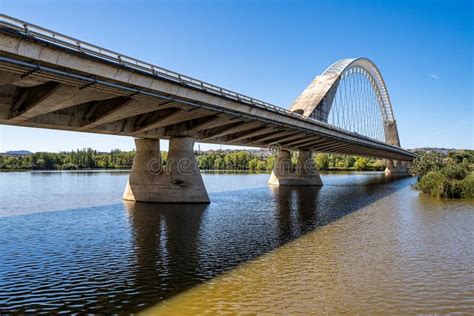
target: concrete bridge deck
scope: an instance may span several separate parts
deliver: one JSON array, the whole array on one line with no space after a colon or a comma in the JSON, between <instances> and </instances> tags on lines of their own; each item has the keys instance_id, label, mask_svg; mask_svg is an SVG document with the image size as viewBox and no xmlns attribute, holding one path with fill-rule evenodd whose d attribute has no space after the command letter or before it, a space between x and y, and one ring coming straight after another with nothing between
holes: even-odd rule
<instances>
[{"instance_id":1,"label":"concrete bridge deck","mask_svg":"<svg viewBox=\"0 0 474 316\"><path fill-rule=\"evenodd\" d=\"M317 151L370 156L400 160L411 160L415 155L400 148L344 130L264 102L172 72L163 70L145 63L139 64L133 59L104 51L100 55L94 52L85 44L59 39L55 42L51 42L51 35L25 31L22 25L13 24L9 21L0 20L0 91L2 98L0 105L0 124L48 128L159 139L168 138L178 134L192 137L199 142L260 147L278 146L294 150L310 148Z\"/></svg>"},{"instance_id":2,"label":"concrete bridge deck","mask_svg":"<svg viewBox=\"0 0 474 316\"><path fill-rule=\"evenodd\" d=\"M394 141L385 142L337 127L301 114L301 101L294 112L187 76L158 67L4 15L0 15L0 124L129 136L136 137L137 155L124 198L133 200L167 202L209 202L198 170L191 167L195 162L193 152L193 141L265 148L274 147L279 149L278 159L270 183L289 184L322 185L321 181L312 163L311 155L313 151L377 157L398 161L410 161L416 156L400 147L394 119L384 127L393 130ZM170 156L182 161L187 159L191 164L171 166L163 175L159 152L159 139L170 139ZM297 176L288 164L290 149L300 151ZM301 100L313 99L314 83ZM329 95L336 87L323 77ZM153 171L149 168L152 161L160 167ZM328 104L325 91L319 97ZM330 79L338 81L334 74L329 74Z\"/></svg>"}]
</instances>

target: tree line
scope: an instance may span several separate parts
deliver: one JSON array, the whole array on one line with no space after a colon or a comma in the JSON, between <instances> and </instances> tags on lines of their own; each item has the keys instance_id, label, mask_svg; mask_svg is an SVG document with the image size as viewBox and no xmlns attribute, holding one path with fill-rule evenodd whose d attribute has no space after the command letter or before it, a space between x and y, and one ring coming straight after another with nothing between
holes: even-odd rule
<instances>
[{"instance_id":1,"label":"tree line","mask_svg":"<svg viewBox=\"0 0 474 316\"><path fill-rule=\"evenodd\" d=\"M257 154L246 151L224 152L215 151L197 156L199 168L205 170L234 170L265 171L271 171L274 165L276 158L275 154ZM384 170L385 166L383 161L371 158L345 155L326 154L320 153L312 157L315 161L316 167L320 170ZM298 157L296 152L293 152L291 158L293 166L296 166Z\"/></svg>"},{"instance_id":2,"label":"tree line","mask_svg":"<svg viewBox=\"0 0 474 316\"><path fill-rule=\"evenodd\" d=\"M0 155L0 170L66 170L89 169L128 169L132 167L135 151L129 151L113 150L109 153L99 152L90 148L74 151L57 153L47 152L39 152L28 155ZM276 158L275 154L265 151L249 151L245 150L235 151L226 151L218 150L195 154L199 168L203 170L234 170L258 172L267 172L272 170ZM384 161L370 158L342 155L326 154L318 154L313 157L318 170L384 170ZM297 155L295 151L292 155L292 162L295 166L297 162ZM167 157L167 152L162 152L162 160L166 165Z\"/></svg>"},{"instance_id":3,"label":"tree line","mask_svg":"<svg viewBox=\"0 0 474 316\"><path fill-rule=\"evenodd\" d=\"M431 151L419 151L415 160L411 162L409 169L411 175L418 177L417 189L430 195L438 197L459 198L474 197L474 150L461 150L459 151L452 151L447 154ZM58 153L44 152L39 152L27 155L0 155L0 170L66 170L89 169L128 169L132 167L135 151L129 151L113 150L107 153L89 149ZM226 151L218 150L195 154L198 165L201 170L224 170L262 172L272 171L276 158L275 154L265 151ZM372 158L318 153L313 158L318 170L385 170L384 161ZM295 167L297 162L297 153L293 151L291 159ZM162 161L166 165L167 157L167 152L162 152Z\"/></svg>"},{"instance_id":4,"label":"tree line","mask_svg":"<svg viewBox=\"0 0 474 316\"><path fill-rule=\"evenodd\" d=\"M0 169L5 170L64 170L87 169L127 169L131 168L135 154L135 151L129 151L113 150L108 153L103 153L89 148L87 149L65 152L56 153L48 152L37 152L30 155L0 155Z\"/></svg>"}]
</instances>

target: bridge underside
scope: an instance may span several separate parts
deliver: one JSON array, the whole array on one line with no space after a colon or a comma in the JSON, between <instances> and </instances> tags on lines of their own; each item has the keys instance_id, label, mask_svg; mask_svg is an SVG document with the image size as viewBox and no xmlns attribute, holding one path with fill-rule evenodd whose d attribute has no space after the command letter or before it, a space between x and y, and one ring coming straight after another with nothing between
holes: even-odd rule
<instances>
[{"instance_id":1,"label":"bridge underside","mask_svg":"<svg viewBox=\"0 0 474 316\"><path fill-rule=\"evenodd\" d=\"M308 130L297 121L285 123L271 120L271 114L262 117L206 107L198 102L179 99L175 97L153 97L122 90L118 87L113 88L99 83L92 84L86 81L46 72L44 69L36 72L25 64L13 64L5 62L0 56L0 124L128 136L151 139L167 139L186 136L203 143L238 145L261 148L278 147L294 150L312 150L323 152L369 156L399 160L409 160L413 159L404 151L385 144L350 135L352 139L345 139L345 133L327 128L327 133Z\"/></svg>"},{"instance_id":2,"label":"bridge underside","mask_svg":"<svg viewBox=\"0 0 474 316\"><path fill-rule=\"evenodd\" d=\"M171 175L165 176L156 174L145 176L150 167L149 162L158 159L155 140L170 139L170 154L194 164L191 145L195 142L235 145L263 148L274 147L284 151L297 150L303 158L313 151L376 157L402 161L411 161L414 155L400 148L344 130L209 84L182 77L168 77L130 68L125 64L114 62L36 38L1 26L0 31L0 124L127 136L148 140L148 144L140 147L137 142L137 157L139 152L149 158L135 160L130 183L124 197L131 200L156 201L175 196L193 196L193 198L169 198L177 202L208 202L207 193L199 189L203 181L185 175L192 171L187 167L171 167L167 170ZM162 198L153 197L153 190L144 190L144 185L164 184L163 180L172 183ZM295 181L296 177L292 174L292 181L282 179L281 183ZM309 181L319 185L318 176ZM184 174L184 178L174 177L178 173Z\"/></svg>"}]
</instances>

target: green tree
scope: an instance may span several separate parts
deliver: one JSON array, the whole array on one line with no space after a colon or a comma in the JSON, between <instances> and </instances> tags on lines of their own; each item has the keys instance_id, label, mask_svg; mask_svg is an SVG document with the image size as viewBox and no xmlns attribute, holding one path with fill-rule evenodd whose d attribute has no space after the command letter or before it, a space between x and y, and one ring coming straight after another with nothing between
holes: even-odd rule
<instances>
[{"instance_id":1,"label":"green tree","mask_svg":"<svg viewBox=\"0 0 474 316\"><path fill-rule=\"evenodd\" d=\"M425 175L431 171L436 171L442 169L445 165L444 158L441 154L433 152L420 152L422 153L417 153L417 157L410 163L409 170L410 174L414 176L421 177Z\"/></svg>"},{"instance_id":2,"label":"green tree","mask_svg":"<svg viewBox=\"0 0 474 316\"><path fill-rule=\"evenodd\" d=\"M315 158L315 163L318 170L324 170L328 169L329 165L329 159L328 155L320 153L318 153Z\"/></svg>"},{"instance_id":3,"label":"green tree","mask_svg":"<svg viewBox=\"0 0 474 316\"><path fill-rule=\"evenodd\" d=\"M252 171L256 171L258 166L258 162L257 158L255 158L251 159L248 163L248 169Z\"/></svg>"},{"instance_id":4,"label":"green tree","mask_svg":"<svg viewBox=\"0 0 474 316\"><path fill-rule=\"evenodd\" d=\"M221 157L217 157L214 161L214 168L217 169L224 169L225 167L224 161Z\"/></svg>"},{"instance_id":5,"label":"green tree","mask_svg":"<svg viewBox=\"0 0 474 316\"><path fill-rule=\"evenodd\" d=\"M354 165L356 159L352 156L346 156L345 159L346 163L346 167L348 168L352 168Z\"/></svg>"},{"instance_id":6,"label":"green tree","mask_svg":"<svg viewBox=\"0 0 474 316\"><path fill-rule=\"evenodd\" d=\"M272 155L271 155L266 158L266 163L267 171L271 171L273 169L275 161L275 157Z\"/></svg>"},{"instance_id":7,"label":"green tree","mask_svg":"<svg viewBox=\"0 0 474 316\"><path fill-rule=\"evenodd\" d=\"M230 170L235 168L235 163L233 158L232 155L228 154L229 155L225 155L224 159L225 165L226 168Z\"/></svg>"},{"instance_id":8,"label":"green tree","mask_svg":"<svg viewBox=\"0 0 474 316\"><path fill-rule=\"evenodd\" d=\"M449 183L446 178L442 174L440 171L429 171L426 175L422 176L420 180L417 184L417 188L423 192L431 195L437 197L445 197L449 189Z\"/></svg>"},{"instance_id":9,"label":"green tree","mask_svg":"<svg viewBox=\"0 0 474 316\"><path fill-rule=\"evenodd\" d=\"M474 198L474 173L472 173L467 176L467 177L460 181L460 185L462 193L461 192L461 197L464 198Z\"/></svg>"},{"instance_id":10,"label":"green tree","mask_svg":"<svg viewBox=\"0 0 474 316\"><path fill-rule=\"evenodd\" d=\"M383 161L381 160L376 160L372 165L375 170L383 171L385 169L385 165Z\"/></svg>"},{"instance_id":11,"label":"green tree","mask_svg":"<svg viewBox=\"0 0 474 316\"><path fill-rule=\"evenodd\" d=\"M168 154L168 152L166 151L161 151L160 154L161 154L162 164L165 165L167 164Z\"/></svg>"},{"instance_id":12,"label":"green tree","mask_svg":"<svg viewBox=\"0 0 474 316\"><path fill-rule=\"evenodd\" d=\"M260 171L265 171L267 168L266 162L261 160L259 160L257 164L257 170Z\"/></svg>"},{"instance_id":13,"label":"green tree","mask_svg":"<svg viewBox=\"0 0 474 316\"><path fill-rule=\"evenodd\" d=\"M201 169L210 169L211 165L210 164L210 160L208 156L206 155L200 155L202 156L198 156L197 160L198 166Z\"/></svg>"},{"instance_id":14,"label":"green tree","mask_svg":"<svg viewBox=\"0 0 474 316\"><path fill-rule=\"evenodd\" d=\"M471 170L468 162L467 165L465 159L471 159L466 156L465 150L460 153L451 153L447 156L443 156L439 154L428 153L428 154L420 153L412 163L410 170L412 174L419 177L419 181L415 187L424 193L435 197L444 198L474 198L474 174Z\"/></svg>"},{"instance_id":15,"label":"green tree","mask_svg":"<svg viewBox=\"0 0 474 316\"><path fill-rule=\"evenodd\" d=\"M355 169L360 171L361 170L366 170L368 166L368 159L363 157L360 157L355 161L354 166Z\"/></svg>"},{"instance_id":16,"label":"green tree","mask_svg":"<svg viewBox=\"0 0 474 316\"><path fill-rule=\"evenodd\" d=\"M344 160L337 160L336 163L336 167L341 168L346 168L347 166L346 161Z\"/></svg>"},{"instance_id":17,"label":"green tree","mask_svg":"<svg viewBox=\"0 0 474 316\"><path fill-rule=\"evenodd\" d=\"M448 179L453 180L461 180L465 178L469 173L469 171L468 166L466 166L462 164L462 160L458 162L458 160L454 161L456 162L451 162L447 163L443 169L441 169L442 172Z\"/></svg>"}]
</instances>

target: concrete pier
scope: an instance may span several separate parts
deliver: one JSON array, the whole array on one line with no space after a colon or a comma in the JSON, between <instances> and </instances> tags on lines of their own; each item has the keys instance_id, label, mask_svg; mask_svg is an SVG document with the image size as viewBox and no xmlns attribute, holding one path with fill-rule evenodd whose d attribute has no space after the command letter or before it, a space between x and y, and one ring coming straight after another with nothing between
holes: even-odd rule
<instances>
[{"instance_id":1,"label":"concrete pier","mask_svg":"<svg viewBox=\"0 0 474 316\"><path fill-rule=\"evenodd\" d=\"M277 154L277 159L268 183L272 185L299 186L322 186L323 184L318 171L315 166L314 161L312 158L312 152L308 150L300 150L298 153L298 161L295 169L293 170L291 162L291 153L287 150L279 150Z\"/></svg>"},{"instance_id":2,"label":"concrete pier","mask_svg":"<svg viewBox=\"0 0 474 316\"><path fill-rule=\"evenodd\" d=\"M402 176L409 175L408 171L408 167L407 163L400 161L392 160L388 159L390 160L386 160L386 164L385 175L397 175Z\"/></svg>"},{"instance_id":3,"label":"concrete pier","mask_svg":"<svg viewBox=\"0 0 474 316\"><path fill-rule=\"evenodd\" d=\"M199 170L196 163L193 150L194 140L188 137L177 137L170 139L168 156L166 166L163 166L161 157L159 140L145 139L135 139L136 153L129 179L122 199L131 201L148 202L177 203L210 203L209 198L206 190Z\"/></svg>"}]
</instances>

